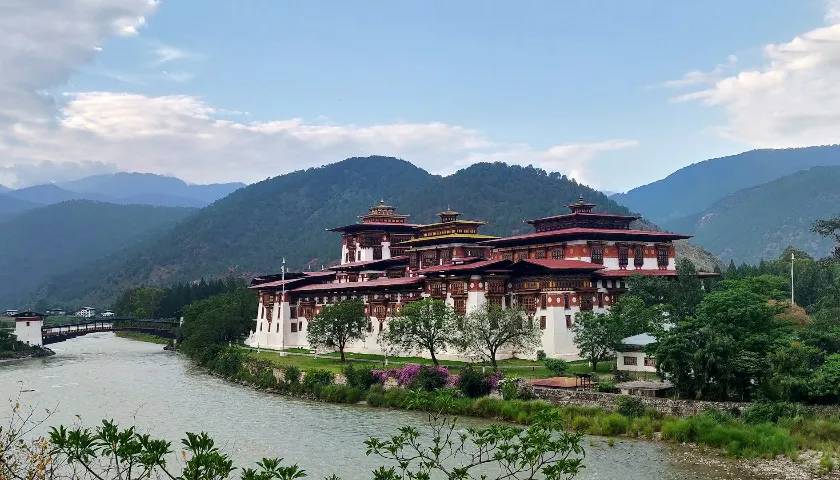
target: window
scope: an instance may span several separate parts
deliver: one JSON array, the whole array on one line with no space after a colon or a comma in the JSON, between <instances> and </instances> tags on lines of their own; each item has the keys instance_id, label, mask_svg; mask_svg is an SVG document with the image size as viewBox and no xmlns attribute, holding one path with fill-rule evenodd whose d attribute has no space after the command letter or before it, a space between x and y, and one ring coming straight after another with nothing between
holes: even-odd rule
<instances>
[{"instance_id":1,"label":"window","mask_svg":"<svg viewBox=\"0 0 840 480\"><path fill-rule=\"evenodd\" d=\"M556 247L558 248L554 248L551 252L551 258L555 260L560 260L564 258L565 256L564 248L562 247Z\"/></svg>"},{"instance_id":2,"label":"window","mask_svg":"<svg viewBox=\"0 0 840 480\"><path fill-rule=\"evenodd\" d=\"M629 256L628 247L621 244L618 248L618 257L619 267L624 268L628 267L629 260Z\"/></svg>"},{"instance_id":3,"label":"window","mask_svg":"<svg viewBox=\"0 0 840 480\"><path fill-rule=\"evenodd\" d=\"M291 323L290 328L291 326L291 331L292 333L296 333L297 331L298 323Z\"/></svg>"},{"instance_id":4,"label":"window","mask_svg":"<svg viewBox=\"0 0 840 480\"><path fill-rule=\"evenodd\" d=\"M564 293L564 307L565 309L569 309L570 307L570 296L567 292L565 295Z\"/></svg>"},{"instance_id":5,"label":"window","mask_svg":"<svg viewBox=\"0 0 840 480\"><path fill-rule=\"evenodd\" d=\"M489 304L501 308L503 305L503 298L500 296L491 296L487 299L489 303Z\"/></svg>"},{"instance_id":6,"label":"window","mask_svg":"<svg viewBox=\"0 0 840 480\"><path fill-rule=\"evenodd\" d=\"M378 260L382 259L382 247L380 246L375 246L377 247L373 247L373 258L374 260Z\"/></svg>"},{"instance_id":7,"label":"window","mask_svg":"<svg viewBox=\"0 0 840 480\"><path fill-rule=\"evenodd\" d=\"M262 331L263 329L263 322L260 322L259 325L259 331ZM28 323L27 321L27 325L28 327Z\"/></svg>"},{"instance_id":8,"label":"window","mask_svg":"<svg viewBox=\"0 0 840 480\"><path fill-rule=\"evenodd\" d=\"M592 263L603 264L603 245L592 245L590 248L591 252L590 255Z\"/></svg>"},{"instance_id":9,"label":"window","mask_svg":"<svg viewBox=\"0 0 840 480\"><path fill-rule=\"evenodd\" d=\"M623 356L623 365L633 366L637 365L637 357L633 356Z\"/></svg>"},{"instance_id":10,"label":"window","mask_svg":"<svg viewBox=\"0 0 840 480\"><path fill-rule=\"evenodd\" d=\"M511 252L504 252L503 255L503 259L509 261L513 259L513 256Z\"/></svg>"},{"instance_id":11,"label":"window","mask_svg":"<svg viewBox=\"0 0 840 480\"><path fill-rule=\"evenodd\" d=\"M644 366L649 367L655 367L655 359L651 357L645 357L644 360Z\"/></svg>"},{"instance_id":12,"label":"window","mask_svg":"<svg viewBox=\"0 0 840 480\"><path fill-rule=\"evenodd\" d=\"M634 266L638 268L642 267L644 263L644 250L642 245L635 245L634 248Z\"/></svg>"},{"instance_id":13,"label":"window","mask_svg":"<svg viewBox=\"0 0 840 480\"><path fill-rule=\"evenodd\" d=\"M373 325L372 321L369 320L367 326L367 332L369 332L369 333L373 331Z\"/></svg>"},{"instance_id":14,"label":"window","mask_svg":"<svg viewBox=\"0 0 840 480\"><path fill-rule=\"evenodd\" d=\"M537 307L536 304L536 299L533 295L528 295L521 299L522 305L524 309L527 313L531 314L535 312Z\"/></svg>"},{"instance_id":15,"label":"window","mask_svg":"<svg viewBox=\"0 0 840 480\"><path fill-rule=\"evenodd\" d=\"M540 321L539 326L540 330L545 330L546 328L546 316L540 316Z\"/></svg>"},{"instance_id":16,"label":"window","mask_svg":"<svg viewBox=\"0 0 840 480\"><path fill-rule=\"evenodd\" d=\"M276 327L275 332L279 333L279 329L280 323L279 320L276 324Z\"/></svg>"},{"instance_id":17,"label":"window","mask_svg":"<svg viewBox=\"0 0 840 480\"><path fill-rule=\"evenodd\" d=\"M604 308L604 295L602 292L598 292L597 297L598 308Z\"/></svg>"},{"instance_id":18,"label":"window","mask_svg":"<svg viewBox=\"0 0 840 480\"><path fill-rule=\"evenodd\" d=\"M571 329L573 325L572 316L570 315L565 315L566 328L569 329Z\"/></svg>"},{"instance_id":19,"label":"window","mask_svg":"<svg viewBox=\"0 0 840 480\"><path fill-rule=\"evenodd\" d=\"M666 246L657 246L657 263L659 268L666 268L669 262L668 247Z\"/></svg>"},{"instance_id":20,"label":"window","mask_svg":"<svg viewBox=\"0 0 840 480\"><path fill-rule=\"evenodd\" d=\"M545 294L541 294L540 297L540 308L547 308L547 295Z\"/></svg>"},{"instance_id":21,"label":"window","mask_svg":"<svg viewBox=\"0 0 840 480\"><path fill-rule=\"evenodd\" d=\"M466 299L464 298L455 298L454 301L454 309L457 314L461 315L465 315L466 313Z\"/></svg>"},{"instance_id":22,"label":"window","mask_svg":"<svg viewBox=\"0 0 840 480\"><path fill-rule=\"evenodd\" d=\"M304 324L301 320L301 322L299 322L298 327L299 331L302 332L304 331Z\"/></svg>"}]
</instances>

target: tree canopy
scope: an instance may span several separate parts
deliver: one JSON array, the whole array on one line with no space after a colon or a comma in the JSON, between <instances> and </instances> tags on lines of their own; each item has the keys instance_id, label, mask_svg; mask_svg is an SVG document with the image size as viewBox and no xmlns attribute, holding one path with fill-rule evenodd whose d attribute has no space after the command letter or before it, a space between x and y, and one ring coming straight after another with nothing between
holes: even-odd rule
<instances>
[{"instance_id":1,"label":"tree canopy","mask_svg":"<svg viewBox=\"0 0 840 480\"><path fill-rule=\"evenodd\" d=\"M363 339L368 320L365 314L365 305L360 299L348 299L333 304L325 305L317 315L309 322L307 330L307 338L311 346L316 349L323 347L338 349L342 361L345 362L345 349L348 342Z\"/></svg>"}]
</instances>

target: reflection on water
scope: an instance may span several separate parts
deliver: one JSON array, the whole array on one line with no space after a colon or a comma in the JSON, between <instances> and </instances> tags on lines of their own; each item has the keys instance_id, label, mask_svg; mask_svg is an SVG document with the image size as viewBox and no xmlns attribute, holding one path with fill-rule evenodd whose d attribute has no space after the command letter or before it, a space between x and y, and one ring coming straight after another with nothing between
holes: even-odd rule
<instances>
[{"instance_id":1,"label":"reflection on water","mask_svg":"<svg viewBox=\"0 0 840 480\"><path fill-rule=\"evenodd\" d=\"M107 417L124 425L135 424L141 430L172 441L175 447L185 431L206 431L241 464L253 462L264 456L278 456L297 463L316 479L335 472L347 480L369 478L369 472L380 462L364 455L363 441L370 435L390 435L402 424L424 422L425 416L417 413L317 403L271 395L227 383L197 370L179 355L165 351L158 345L118 338L109 333L97 333L55 344L56 356L0 364L0 396L4 399L20 396L24 405L57 410L48 421L50 425L75 423L77 414L87 426ZM610 448L602 439L586 438L587 467L580 478L633 480L666 479L674 480L736 478L680 464L676 452L655 443L622 440Z\"/></svg>"}]
</instances>

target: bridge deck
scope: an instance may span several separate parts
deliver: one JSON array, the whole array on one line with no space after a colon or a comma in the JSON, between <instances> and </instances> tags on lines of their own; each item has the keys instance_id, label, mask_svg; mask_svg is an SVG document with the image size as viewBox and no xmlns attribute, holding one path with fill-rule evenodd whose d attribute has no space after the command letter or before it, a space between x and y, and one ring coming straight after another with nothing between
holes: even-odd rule
<instances>
[{"instance_id":1,"label":"bridge deck","mask_svg":"<svg viewBox=\"0 0 840 480\"><path fill-rule=\"evenodd\" d=\"M134 331L152 334L166 338L175 338L180 322L176 319L144 319L116 318L115 319L86 321L72 324L52 326L46 326L42 328L42 343L47 345L90 333L113 331Z\"/></svg>"}]
</instances>

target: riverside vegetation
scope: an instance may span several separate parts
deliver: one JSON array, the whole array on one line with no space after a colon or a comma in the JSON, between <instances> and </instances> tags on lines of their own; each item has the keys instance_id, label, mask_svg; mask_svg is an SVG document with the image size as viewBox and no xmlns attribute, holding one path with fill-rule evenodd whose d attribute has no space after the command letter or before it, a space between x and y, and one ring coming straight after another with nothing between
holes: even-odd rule
<instances>
[{"instance_id":1,"label":"riverside vegetation","mask_svg":"<svg viewBox=\"0 0 840 480\"><path fill-rule=\"evenodd\" d=\"M562 407L529 398L528 388L515 379L505 379L498 385L502 398L487 395L499 378L467 367L457 373L441 366L429 367L415 366L384 372L349 364L345 370L346 384L336 384L334 372L317 369L302 372L294 366L285 366L278 375L276 365L229 344L242 338L252 326L253 295L242 288L192 303L184 309L185 320L181 350L205 368L226 378L279 393L341 403L366 402L369 406L440 411L447 414L492 418L528 425L544 412L554 412L569 431L600 435L652 438L710 446L734 457L767 458L782 455L796 457L803 449L822 452L822 469L833 470L840 448L840 419L837 415L816 417L800 403L837 404L840 399L840 267L836 259L814 260L797 251L794 269L798 279L795 306L789 303L785 274L790 268L789 251L778 260L754 266L730 266L720 279L701 284L689 262L681 261L677 281L654 278L632 278L629 291L608 314L583 313L578 328L579 347L597 367L624 336L651 330L659 341L649 352L657 357L659 373L674 381L678 397L695 399L755 401L742 416L717 410L681 419L646 410L637 399L625 398L616 412L584 407ZM560 373L569 366L550 361L547 366ZM396 388L383 388L388 377L397 381ZM674 328L662 328L662 317L670 318ZM458 347L461 338L445 339Z\"/></svg>"}]
</instances>

